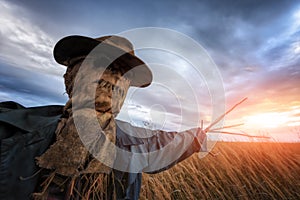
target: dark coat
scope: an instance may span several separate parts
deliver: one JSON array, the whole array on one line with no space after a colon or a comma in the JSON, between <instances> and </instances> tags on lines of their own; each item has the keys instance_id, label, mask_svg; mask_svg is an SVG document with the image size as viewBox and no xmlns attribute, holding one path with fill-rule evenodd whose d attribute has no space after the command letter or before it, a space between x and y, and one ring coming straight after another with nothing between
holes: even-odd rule
<instances>
[{"instance_id":1,"label":"dark coat","mask_svg":"<svg viewBox=\"0 0 300 200\"><path fill-rule=\"evenodd\" d=\"M27 108L14 102L2 102L0 105L0 199L10 200L8 199L30 199L31 195L35 190L38 183L38 176L35 175L39 169L35 162L35 158L44 153L55 139L54 133L63 110L63 106L56 105ZM155 131L134 127L128 123L119 121L117 124L124 128L117 127L117 146L125 150L138 153L148 151L154 151L163 147L173 140L177 133L173 132ZM118 179L112 182L122 182L126 185L116 185L117 195L119 199L138 199L141 185L141 174L144 170L148 173L156 173L168 169L191 155L195 152L199 152L201 146L194 137L196 129L191 129L178 137L178 141L182 143L192 139L190 146L185 150L170 164L160 169L152 170L150 165L145 164L139 173L130 173L114 170L112 179ZM138 138L130 136L124 132L128 131L141 133L146 130L155 133L149 138ZM163 155L154 159L158 162L163 161L164 156L168 157L173 155ZM177 149L169 153L172 154L178 153ZM130 165L130 160L124 163Z\"/></svg>"},{"instance_id":2,"label":"dark coat","mask_svg":"<svg viewBox=\"0 0 300 200\"><path fill-rule=\"evenodd\" d=\"M63 108L62 106L46 106L30 108L26 108L14 102L4 102L0 104L0 199L6 200L29 199L37 184L38 176L32 176L40 170L35 163L35 157L40 156L50 145L54 138L54 133Z\"/></svg>"}]
</instances>

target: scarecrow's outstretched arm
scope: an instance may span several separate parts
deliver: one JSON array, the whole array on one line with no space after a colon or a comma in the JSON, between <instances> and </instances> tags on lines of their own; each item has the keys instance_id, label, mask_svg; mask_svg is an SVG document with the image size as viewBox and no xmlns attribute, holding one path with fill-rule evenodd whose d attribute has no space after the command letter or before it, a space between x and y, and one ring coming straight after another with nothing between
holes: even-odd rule
<instances>
[{"instance_id":1,"label":"scarecrow's outstretched arm","mask_svg":"<svg viewBox=\"0 0 300 200\"><path fill-rule=\"evenodd\" d=\"M188 130L180 132L170 132L159 130L151 130L143 128L133 126L128 123L124 123L120 125L124 128L123 129L119 127L117 130L117 136L118 140L117 143L120 148L136 153L145 153L145 157L146 163L143 169L144 172L151 173L157 173L167 169L184 160L196 152L203 151L201 147L206 139L204 135L200 134L203 133L201 128L195 128ZM138 136L140 137L133 137Z\"/></svg>"},{"instance_id":2,"label":"scarecrow's outstretched arm","mask_svg":"<svg viewBox=\"0 0 300 200\"><path fill-rule=\"evenodd\" d=\"M188 130L181 132L175 132L161 133L157 136L156 140L163 140L163 138L159 136L163 134L167 135L170 134L175 136L171 142L173 145L174 143L173 148L169 148L173 151L166 153L165 157L166 156L170 156L174 158L176 158L173 162L166 166L158 170L147 172L152 174L154 173L158 173L162 171L166 170L170 168L194 154L195 152L206 151L206 134L203 134L203 130L200 128L195 128L193 129ZM189 142L189 144L186 143ZM179 151L177 150L180 149Z\"/></svg>"}]
</instances>

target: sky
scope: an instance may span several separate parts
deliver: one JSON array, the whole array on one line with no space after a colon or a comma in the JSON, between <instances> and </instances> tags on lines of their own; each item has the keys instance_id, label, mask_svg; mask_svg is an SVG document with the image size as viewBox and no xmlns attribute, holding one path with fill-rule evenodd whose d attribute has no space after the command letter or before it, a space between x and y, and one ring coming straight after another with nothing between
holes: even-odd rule
<instances>
[{"instance_id":1,"label":"sky","mask_svg":"<svg viewBox=\"0 0 300 200\"><path fill-rule=\"evenodd\" d=\"M92 37L121 33L133 29L147 27L158 27L173 30L186 35L202 46L218 68L223 83L225 99L225 109L229 108L242 99L248 97L247 101L242 104L227 116L225 121L226 125L244 123L244 125L230 131L268 135L279 141L300 141L300 1L277 0L258 1L249 0L241 1L228 0L224 1L209 0L199 1L142 1L115 1L103 2L94 0L76 1L0 0L0 101L15 101L26 106L37 106L55 104L63 105L67 100L63 79L66 68L56 63L52 54L54 45L62 38L69 35L82 35ZM156 128L177 129L179 124L188 127L195 125L202 119L206 125L210 123L211 119L213 103L211 97L211 92L207 86L207 79L196 79L187 64L171 55L157 51L141 51L136 54L147 62L152 55L152 60L173 66L179 74L170 75L165 69L159 74L152 65L154 80L163 80L165 76L168 91L157 84L146 89L131 90L131 99L126 101L125 108L119 118L130 115L130 121L138 125L142 123L151 124ZM178 83L179 79L184 79L182 83L188 79L196 94L191 96L189 91L185 91L183 85ZM222 136L222 140L232 140L232 136ZM176 98L172 101L172 92L176 92ZM244 140L242 136L233 139ZM193 56L193 50L188 53ZM195 95L197 100L192 100Z\"/></svg>"}]
</instances>

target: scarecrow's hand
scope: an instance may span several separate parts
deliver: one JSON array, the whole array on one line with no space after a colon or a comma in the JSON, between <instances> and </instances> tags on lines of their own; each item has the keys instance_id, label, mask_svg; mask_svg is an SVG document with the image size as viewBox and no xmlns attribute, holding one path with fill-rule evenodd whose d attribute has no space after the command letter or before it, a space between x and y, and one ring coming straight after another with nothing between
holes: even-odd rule
<instances>
[{"instance_id":1,"label":"scarecrow's hand","mask_svg":"<svg viewBox=\"0 0 300 200\"><path fill-rule=\"evenodd\" d=\"M198 128L196 135L197 138L200 144L202 144L206 137L206 131L200 128Z\"/></svg>"}]
</instances>

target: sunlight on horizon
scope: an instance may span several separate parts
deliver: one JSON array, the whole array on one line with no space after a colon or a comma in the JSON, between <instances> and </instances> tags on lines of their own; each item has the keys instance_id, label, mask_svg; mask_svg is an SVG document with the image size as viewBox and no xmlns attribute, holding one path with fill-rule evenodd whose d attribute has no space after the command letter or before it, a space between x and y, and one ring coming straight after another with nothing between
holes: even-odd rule
<instances>
[{"instance_id":1,"label":"sunlight on horizon","mask_svg":"<svg viewBox=\"0 0 300 200\"><path fill-rule=\"evenodd\" d=\"M292 121L291 120L289 116L289 113L283 112L285 113L275 112L269 112L265 113L261 113L255 114L248 116L244 117L245 125L245 126L249 127L262 128L276 128L284 126L288 126L288 122Z\"/></svg>"}]
</instances>

